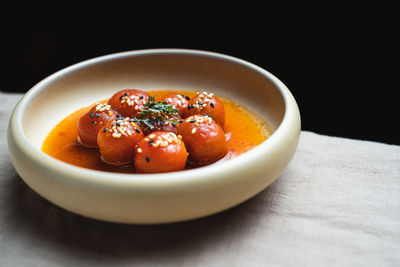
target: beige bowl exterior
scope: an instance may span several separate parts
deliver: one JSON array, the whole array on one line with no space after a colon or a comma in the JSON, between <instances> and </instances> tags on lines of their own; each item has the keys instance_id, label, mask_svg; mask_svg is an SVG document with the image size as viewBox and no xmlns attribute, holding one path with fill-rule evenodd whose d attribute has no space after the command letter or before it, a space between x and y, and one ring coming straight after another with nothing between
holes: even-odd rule
<instances>
[{"instance_id":1,"label":"beige bowl exterior","mask_svg":"<svg viewBox=\"0 0 400 267\"><path fill-rule=\"evenodd\" d=\"M8 145L11 159L19 175L33 190L53 203L67 210L89 217L112 222L145 224L183 221L216 213L236 205L252 197L270 185L281 173L290 161L296 149L300 133L300 115L296 102L287 87L270 73L248 62L225 55L203 51L179 49L152 49L119 53L97 58L73 65L50 76L39 83L26 93L13 112L8 126ZM145 90L179 89L197 91L206 90L244 105L268 122L273 131L272 136L262 144L238 157L224 163L191 170L162 174L118 174L91 170L70 165L55 159L43 153L40 149L44 139L53 127L67 115L80 108L109 97L115 92L125 88L137 88Z\"/></svg>"}]
</instances>

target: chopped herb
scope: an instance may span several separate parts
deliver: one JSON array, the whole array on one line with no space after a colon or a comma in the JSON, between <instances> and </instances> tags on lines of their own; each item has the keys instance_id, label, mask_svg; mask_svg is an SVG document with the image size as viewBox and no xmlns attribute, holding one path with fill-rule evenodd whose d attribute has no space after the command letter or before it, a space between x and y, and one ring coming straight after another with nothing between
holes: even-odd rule
<instances>
[{"instance_id":1,"label":"chopped herb","mask_svg":"<svg viewBox=\"0 0 400 267\"><path fill-rule=\"evenodd\" d=\"M165 101L158 101L160 102L155 101L155 96L149 96L147 103L144 104L144 108L139 114L139 118L135 118L140 126L144 126L150 128L151 130L155 127L152 123L157 123L162 126L165 124L165 121L176 122L176 121L169 118L175 118L178 114L178 110L172 107L172 105Z\"/></svg>"},{"instance_id":2,"label":"chopped herb","mask_svg":"<svg viewBox=\"0 0 400 267\"><path fill-rule=\"evenodd\" d=\"M150 123L150 120L148 119L143 119L145 120L140 120L139 123L142 122L148 127L152 130L154 127L154 125Z\"/></svg>"}]
</instances>

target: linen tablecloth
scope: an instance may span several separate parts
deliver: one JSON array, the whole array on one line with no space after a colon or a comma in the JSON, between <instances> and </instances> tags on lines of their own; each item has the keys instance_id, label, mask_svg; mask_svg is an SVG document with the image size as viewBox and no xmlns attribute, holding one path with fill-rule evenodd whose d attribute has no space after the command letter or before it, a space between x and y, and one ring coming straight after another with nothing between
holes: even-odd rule
<instances>
[{"instance_id":1,"label":"linen tablecloth","mask_svg":"<svg viewBox=\"0 0 400 267\"><path fill-rule=\"evenodd\" d=\"M22 95L0 93L0 266L400 266L400 146L321 135L306 131L302 132L297 152L291 162L280 177L270 186L252 199L227 211L204 218L181 223L148 226L115 224L89 219L66 211L48 202L29 188L16 173L10 161L7 150L6 131L9 116L16 102Z\"/></svg>"}]
</instances>

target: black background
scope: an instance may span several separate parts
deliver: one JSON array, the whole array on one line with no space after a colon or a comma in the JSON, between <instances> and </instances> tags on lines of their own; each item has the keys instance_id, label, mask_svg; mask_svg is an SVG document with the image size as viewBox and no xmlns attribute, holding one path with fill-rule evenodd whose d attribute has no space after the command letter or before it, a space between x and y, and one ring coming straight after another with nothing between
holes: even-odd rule
<instances>
[{"instance_id":1,"label":"black background","mask_svg":"<svg viewBox=\"0 0 400 267\"><path fill-rule=\"evenodd\" d=\"M377 141L393 144L400 144L399 120L400 110L396 92L399 88L400 29L397 15L372 7L368 11L358 7L351 9L326 7L305 12L292 7L290 13L287 7L279 9L264 5L247 7L241 5L219 8L195 2L180 6L183 10L169 7L161 7L153 1L149 6L126 5L60 4L17 3L3 8L1 19L2 35L2 92L25 92L42 79L58 70L80 61L111 53L131 50L153 48L186 48L206 50L223 53L249 61L262 67L274 74L286 84L297 100L302 115L302 129L330 135Z\"/></svg>"}]
</instances>

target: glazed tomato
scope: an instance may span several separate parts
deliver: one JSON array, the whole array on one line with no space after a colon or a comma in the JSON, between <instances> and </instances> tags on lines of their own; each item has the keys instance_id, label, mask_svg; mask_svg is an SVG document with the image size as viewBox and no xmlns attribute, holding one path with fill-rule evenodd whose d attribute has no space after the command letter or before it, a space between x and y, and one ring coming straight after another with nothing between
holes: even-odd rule
<instances>
[{"instance_id":1,"label":"glazed tomato","mask_svg":"<svg viewBox=\"0 0 400 267\"><path fill-rule=\"evenodd\" d=\"M208 116L200 115L195 115L187 118L182 122L178 128L178 134L181 135L189 154L189 160L199 165L212 163L223 157L227 151L226 138L224 132L221 127Z\"/></svg>"},{"instance_id":2,"label":"glazed tomato","mask_svg":"<svg viewBox=\"0 0 400 267\"><path fill-rule=\"evenodd\" d=\"M106 163L116 165L122 165L132 163L133 158L135 154L137 145L144 137L144 135L140 128L133 120L128 117L119 117L117 120L111 121L104 125L100 130L97 137L97 141L100 151L102 160Z\"/></svg>"},{"instance_id":3,"label":"glazed tomato","mask_svg":"<svg viewBox=\"0 0 400 267\"><path fill-rule=\"evenodd\" d=\"M78 141L84 145L90 147L97 147L97 135L101 127L108 122L116 119L116 111L112 110L110 105L97 104L91 108L87 113L80 118L77 125L78 129Z\"/></svg>"},{"instance_id":4,"label":"glazed tomato","mask_svg":"<svg viewBox=\"0 0 400 267\"><path fill-rule=\"evenodd\" d=\"M187 107L190 99L189 97L181 94L172 93L165 96L164 95L163 101L165 101L170 104L172 104L172 107L178 110L179 114L182 116L184 112L184 111Z\"/></svg>"},{"instance_id":5,"label":"glazed tomato","mask_svg":"<svg viewBox=\"0 0 400 267\"><path fill-rule=\"evenodd\" d=\"M132 89L126 89L118 92L113 95L107 103L117 110L119 114L125 117L137 117L139 113L143 110L144 106L147 102L149 97L148 93L140 90Z\"/></svg>"},{"instance_id":6,"label":"glazed tomato","mask_svg":"<svg viewBox=\"0 0 400 267\"><path fill-rule=\"evenodd\" d=\"M170 132L154 132L144 138L140 143L137 148L134 161L136 170L139 173L146 173L169 172L183 170L185 167L188 155L184 144L181 139L182 137Z\"/></svg>"},{"instance_id":7,"label":"glazed tomato","mask_svg":"<svg viewBox=\"0 0 400 267\"><path fill-rule=\"evenodd\" d=\"M194 97L189 101L188 106L184 111L184 118L194 115L199 114L211 116L213 120L217 123L223 128L225 124L225 110L223 105L221 101L211 93L203 92L202 93L198 93L198 95Z\"/></svg>"}]
</instances>

